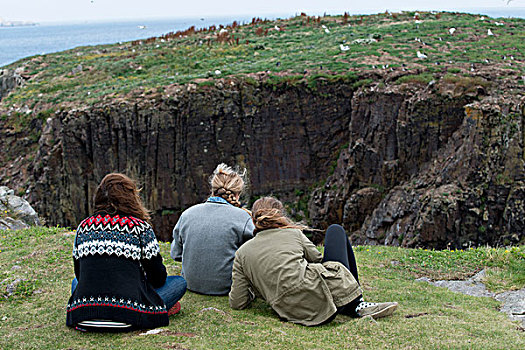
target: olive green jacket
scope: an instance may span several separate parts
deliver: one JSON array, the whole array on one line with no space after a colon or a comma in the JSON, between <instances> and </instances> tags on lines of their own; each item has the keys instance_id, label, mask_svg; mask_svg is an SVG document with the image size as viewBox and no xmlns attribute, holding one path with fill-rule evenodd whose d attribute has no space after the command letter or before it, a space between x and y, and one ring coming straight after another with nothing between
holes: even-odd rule
<instances>
[{"instance_id":1,"label":"olive green jacket","mask_svg":"<svg viewBox=\"0 0 525 350\"><path fill-rule=\"evenodd\" d=\"M362 294L361 288L349 270L342 263L332 261L321 263L322 255L299 229L271 229L260 232L252 239L239 248L235 256L232 275L232 286L229 295L230 306L235 309L245 309L256 296L261 297L269 303L279 316L289 321L309 326L317 325L328 319L336 312L337 308L350 302Z\"/></svg>"}]
</instances>

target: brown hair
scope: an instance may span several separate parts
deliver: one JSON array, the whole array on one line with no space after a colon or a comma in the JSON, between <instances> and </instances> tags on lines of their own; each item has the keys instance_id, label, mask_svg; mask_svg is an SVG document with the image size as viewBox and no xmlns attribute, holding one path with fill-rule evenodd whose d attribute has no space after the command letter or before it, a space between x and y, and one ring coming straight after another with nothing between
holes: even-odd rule
<instances>
[{"instance_id":1,"label":"brown hair","mask_svg":"<svg viewBox=\"0 0 525 350\"><path fill-rule=\"evenodd\" d=\"M218 196L226 200L231 204L240 208L241 204L237 198L243 191L245 187L245 175L246 171L245 169L241 175L239 168L233 168L221 162L215 169L210 179L210 184L212 192L212 196Z\"/></svg>"},{"instance_id":2,"label":"brown hair","mask_svg":"<svg viewBox=\"0 0 525 350\"><path fill-rule=\"evenodd\" d=\"M104 212L108 214L116 214L118 213L133 216L142 220L149 221L151 217L148 211L144 206L139 196L140 191L134 181L125 175L120 173L110 173L103 178L96 190L94 200L95 212Z\"/></svg>"},{"instance_id":3,"label":"brown hair","mask_svg":"<svg viewBox=\"0 0 525 350\"><path fill-rule=\"evenodd\" d=\"M252 217L255 227L256 227L255 232L263 231L263 230L275 228L289 228L304 229L305 227L295 223L286 216L283 205L279 200L273 197L262 197L254 202L252 209Z\"/></svg>"}]
</instances>

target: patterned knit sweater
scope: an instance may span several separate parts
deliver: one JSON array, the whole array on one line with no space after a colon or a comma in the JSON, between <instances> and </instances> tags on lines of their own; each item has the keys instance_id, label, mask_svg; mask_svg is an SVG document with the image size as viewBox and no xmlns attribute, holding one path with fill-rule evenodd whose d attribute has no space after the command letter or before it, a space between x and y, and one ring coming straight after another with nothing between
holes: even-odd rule
<instances>
[{"instance_id":1,"label":"patterned knit sweater","mask_svg":"<svg viewBox=\"0 0 525 350\"><path fill-rule=\"evenodd\" d=\"M167 274L163 264L158 243L151 227L147 222L131 216L119 215L111 215L101 213L89 217L82 221L77 229L73 251L74 269L78 284L69 300L67 307L67 325L73 327L83 321L97 319L109 320L129 324L136 329L153 328L168 325L168 316L164 302L153 288L161 287L165 282Z\"/></svg>"}]
</instances>

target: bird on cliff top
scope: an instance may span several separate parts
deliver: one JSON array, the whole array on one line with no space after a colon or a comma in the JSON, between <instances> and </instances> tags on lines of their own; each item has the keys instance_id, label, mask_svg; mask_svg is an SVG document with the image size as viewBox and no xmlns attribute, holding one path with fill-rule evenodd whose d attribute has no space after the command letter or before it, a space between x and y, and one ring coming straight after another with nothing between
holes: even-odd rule
<instances>
[{"instance_id":1,"label":"bird on cliff top","mask_svg":"<svg viewBox=\"0 0 525 350\"><path fill-rule=\"evenodd\" d=\"M341 44L340 45L340 50L343 52L350 50L349 46L348 46Z\"/></svg>"},{"instance_id":2,"label":"bird on cliff top","mask_svg":"<svg viewBox=\"0 0 525 350\"><path fill-rule=\"evenodd\" d=\"M450 35L453 35L456 30L456 28L450 28L449 31Z\"/></svg>"},{"instance_id":3,"label":"bird on cliff top","mask_svg":"<svg viewBox=\"0 0 525 350\"><path fill-rule=\"evenodd\" d=\"M424 54L419 51L417 51L417 57L420 59L426 59L428 56Z\"/></svg>"},{"instance_id":4,"label":"bird on cliff top","mask_svg":"<svg viewBox=\"0 0 525 350\"><path fill-rule=\"evenodd\" d=\"M494 35L492 31L490 30L492 29L488 29L487 34L489 36L493 36Z\"/></svg>"}]
</instances>

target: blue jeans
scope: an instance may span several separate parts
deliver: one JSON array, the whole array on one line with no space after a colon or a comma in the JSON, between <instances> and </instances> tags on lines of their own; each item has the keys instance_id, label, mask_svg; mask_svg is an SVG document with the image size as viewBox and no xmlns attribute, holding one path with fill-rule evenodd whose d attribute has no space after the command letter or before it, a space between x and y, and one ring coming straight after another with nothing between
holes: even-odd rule
<instances>
[{"instance_id":1,"label":"blue jeans","mask_svg":"<svg viewBox=\"0 0 525 350\"><path fill-rule=\"evenodd\" d=\"M184 294L186 290L187 284L185 280L182 276L167 276L166 281L164 285L158 288L154 288L154 289L164 302L168 310L176 304L176 302L180 300ZM78 284L78 281L75 277L72 282L71 290L72 294Z\"/></svg>"},{"instance_id":2,"label":"blue jeans","mask_svg":"<svg viewBox=\"0 0 525 350\"><path fill-rule=\"evenodd\" d=\"M174 306L182 297L186 291L187 285L186 280L181 276L167 276L165 284L159 288L155 288L155 290L165 303L167 310Z\"/></svg>"}]
</instances>

